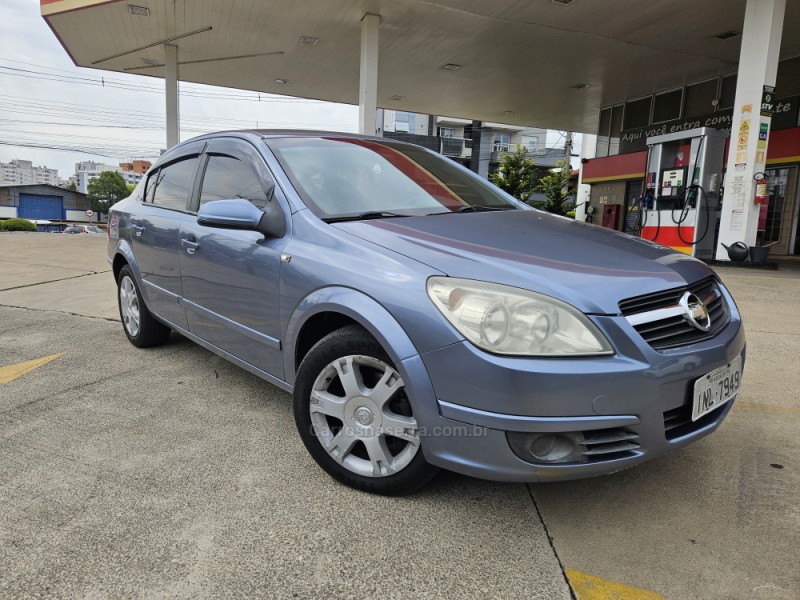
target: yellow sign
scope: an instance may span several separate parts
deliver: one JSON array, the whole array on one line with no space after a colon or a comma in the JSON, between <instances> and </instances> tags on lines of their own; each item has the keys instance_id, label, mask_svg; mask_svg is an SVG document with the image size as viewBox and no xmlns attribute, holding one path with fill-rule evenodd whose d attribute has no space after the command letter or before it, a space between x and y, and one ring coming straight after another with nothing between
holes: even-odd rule
<instances>
[{"instance_id":1,"label":"yellow sign","mask_svg":"<svg viewBox=\"0 0 800 600\"><path fill-rule=\"evenodd\" d=\"M746 134L740 134L738 137L738 145L741 146L746 146L747 145L749 136Z\"/></svg>"},{"instance_id":2,"label":"yellow sign","mask_svg":"<svg viewBox=\"0 0 800 600\"><path fill-rule=\"evenodd\" d=\"M750 128L750 120L748 119L743 119L740 124L740 126L739 130L740 134L744 133L748 133Z\"/></svg>"},{"instance_id":3,"label":"yellow sign","mask_svg":"<svg viewBox=\"0 0 800 600\"><path fill-rule=\"evenodd\" d=\"M745 104L747 105L742 105L742 113L752 113L752 104Z\"/></svg>"}]
</instances>

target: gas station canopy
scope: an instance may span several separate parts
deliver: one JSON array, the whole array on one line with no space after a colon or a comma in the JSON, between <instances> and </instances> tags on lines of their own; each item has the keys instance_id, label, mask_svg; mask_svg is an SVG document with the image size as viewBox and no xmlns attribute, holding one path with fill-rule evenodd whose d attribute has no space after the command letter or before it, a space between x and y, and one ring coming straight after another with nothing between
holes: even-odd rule
<instances>
[{"instance_id":1,"label":"gas station canopy","mask_svg":"<svg viewBox=\"0 0 800 600\"><path fill-rule=\"evenodd\" d=\"M666 3L636 0L280 0L41 0L41 12L77 66L160 77L165 77L166 45L178 46L179 80L301 97L358 104L362 20L365 14L380 14L377 105L382 108L594 133L601 106L737 71L746 0L674 0ZM787 2L780 57L800 56L800 2Z\"/></svg>"}]
</instances>

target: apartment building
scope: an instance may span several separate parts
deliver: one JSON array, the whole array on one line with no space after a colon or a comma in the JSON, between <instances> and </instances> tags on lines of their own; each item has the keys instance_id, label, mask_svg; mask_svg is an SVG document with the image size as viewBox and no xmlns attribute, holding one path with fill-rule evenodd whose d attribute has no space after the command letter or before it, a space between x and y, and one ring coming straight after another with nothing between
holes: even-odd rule
<instances>
[{"instance_id":1,"label":"apartment building","mask_svg":"<svg viewBox=\"0 0 800 600\"><path fill-rule=\"evenodd\" d=\"M56 186L60 183L57 169L51 169L44 166L33 166L31 161L15 159L7 163L0 163L0 183L4 183L22 185L52 185Z\"/></svg>"}]
</instances>

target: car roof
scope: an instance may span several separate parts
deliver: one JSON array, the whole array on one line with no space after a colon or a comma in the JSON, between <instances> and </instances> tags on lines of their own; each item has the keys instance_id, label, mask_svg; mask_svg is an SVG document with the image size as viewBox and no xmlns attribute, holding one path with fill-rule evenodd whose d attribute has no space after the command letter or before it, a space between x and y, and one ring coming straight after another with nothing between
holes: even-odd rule
<instances>
[{"instance_id":1,"label":"car roof","mask_svg":"<svg viewBox=\"0 0 800 600\"><path fill-rule=\"evenodd\" d=\"M211 133L203 134L182 142L180 145L186 144L202 140L207 140L219 137L228 137L232 136L243 137L248 137L255 136L267 139L285 137L305 137L309 138L328 137L345 137L349 138L379 141L386 141L387 138L344 132L325 130L276 129L255 129L248 129L226 130ZM398 142L398 140L391 139L392 142Z\"/></svg>"}]
</instances>

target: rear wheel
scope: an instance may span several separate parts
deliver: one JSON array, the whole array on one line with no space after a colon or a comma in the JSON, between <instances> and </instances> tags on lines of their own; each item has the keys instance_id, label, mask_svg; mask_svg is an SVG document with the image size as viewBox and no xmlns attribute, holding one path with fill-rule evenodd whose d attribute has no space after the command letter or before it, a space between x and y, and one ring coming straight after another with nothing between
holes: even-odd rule
<instances>
[{"instance_id":1,"label":"rear wheel","mask_svg":"<svg viewBox=\"0 0 800 600\"><path fill-rule=\"evenodd\" d=\"M294 408L295 420L302 440L317 463L335 479L352 487L377 494L394 495L409 493L431 480L439 470L425 462L421 449L421 436L402 378L378 342L359 326L348 326L326 336L309 351L299 368L294 393Z\"/></svg>"},{"instance_id":2,"label":"rear wheel","mask_svg":"<svg viewBox=\"0 0 800 600\"><path fill-rule=\"evenodd\" d=\"M125 333L131 343L138 347L148 347L163 344L169 337L171 330L166 326L154 318L144 303L132 272L129 266L125 265L120 271L118 278L118 301L119 311Z\"/></svg>"}]
</instances>

